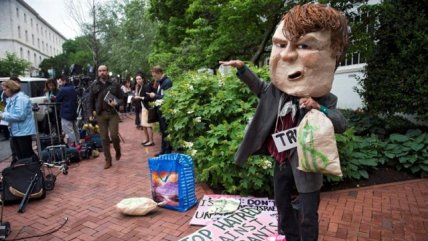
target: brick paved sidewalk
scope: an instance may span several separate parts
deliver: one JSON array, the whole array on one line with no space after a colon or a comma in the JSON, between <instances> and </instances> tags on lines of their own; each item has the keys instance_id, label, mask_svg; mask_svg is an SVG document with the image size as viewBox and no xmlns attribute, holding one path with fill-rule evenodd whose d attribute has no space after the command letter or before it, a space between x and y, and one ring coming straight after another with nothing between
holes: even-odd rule
<instances>
[{"instance_id":1,"label":"brick paved sidewalk","mask_svg":"<svg viewBox=\"0 0 428 241\"><path fill-rule=\"evenodd\" d=\"M29 202L25 213L17 213L18 204L4 207L3 221L11 222L12 232L8 240L46 233L58 227L68 216L68 222L58 231L48 235L26 240L145 240L149 241L164 240L177 240L195 231L200 227L190 226L189 222L196 208L184 213L160 208L146 216L138 217L129 217L121 215L114 207L122 198L137 196L150 197L150 190L147 158L160 151L160 139L158 134L155 139L156 145L148 148L141 146L143 132L135 129L132 119L125 119L120 125L120 131L125 140L122 144L123 152L121 161L113 161L113 167L107 170L103 169L104 161L103 156L90 160L85 160L71 167L67 176L59 175L54 190L49 192L44 200ZM320 240L428 240L428 179L420 180L327 193L323 193L320 209ZM205 194L212 194L211 190L203 184L197 184L197 194L198 200ZM0 169L4 168L9 162L1 162Z\"/></svg>"}]
</instances>

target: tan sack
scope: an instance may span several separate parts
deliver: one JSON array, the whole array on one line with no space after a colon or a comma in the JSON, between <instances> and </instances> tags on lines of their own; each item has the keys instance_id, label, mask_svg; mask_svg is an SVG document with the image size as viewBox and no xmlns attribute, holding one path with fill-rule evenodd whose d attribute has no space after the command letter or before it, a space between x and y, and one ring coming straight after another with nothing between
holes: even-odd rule
<instances>
[{"instance_id":1,"label":"tan sack","mask_svg":"<svg viewBox=\"0 0 428 241\"><path fill-rule=\"evenodd\" d=\"M333 124L329 118L323 113L315 109L311 109L304 117L300 123L297 130L297 141L298 139L297 147L299 162L298 170L309 172L320 172L326 174L337 176L342 176L339 157L336 142Z\"/></svg>"},{"instance_id":2,"label":"tan sack","mask_svg":"<svg viewBox=\"0 0 428 241\"><path fill-rule=\"evenodd\" d=\"M124 214L128 215L137 216L145 215L150 212L157 208L158 204L153 200L149 198L143 197L134 197L132 198L127 198L120 201L116 206L118 210Z\"/></svg>"}]
</instances>

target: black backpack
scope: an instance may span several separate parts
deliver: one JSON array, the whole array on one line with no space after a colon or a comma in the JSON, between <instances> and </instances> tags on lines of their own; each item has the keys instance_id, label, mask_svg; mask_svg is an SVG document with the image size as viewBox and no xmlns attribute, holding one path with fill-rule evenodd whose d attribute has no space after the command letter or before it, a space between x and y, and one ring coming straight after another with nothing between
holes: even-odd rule
<instances>
[{"instance_id":1,"label":"black backpack","mask_svg":"<svg viewBox=\"0 0 428 241\"><path fill-rule=\"evenodd\" d=\"M14 163L9 167L4 168L2 172L2 200L4 204L19 203L24 196L31 182L35 177L37 173L37 180L32 191L30 196L30 200L37 199L42 199L46 197L46 191L44 185L45 180L41 168L41 164L34 158L27 158L25 159L19 160Z\"/></svg>"}]
</instances>

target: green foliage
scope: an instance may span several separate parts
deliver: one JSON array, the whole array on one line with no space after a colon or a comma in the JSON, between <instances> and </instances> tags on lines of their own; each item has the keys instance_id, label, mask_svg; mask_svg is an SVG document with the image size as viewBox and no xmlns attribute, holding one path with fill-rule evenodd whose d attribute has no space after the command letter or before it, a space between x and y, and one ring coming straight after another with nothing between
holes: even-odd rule
<instances>
[{"instance_id":1,"label":"green foliage","mask_svg":"<svg viewBox=\"0 0 428 241\"><path fill-rule=\"evenodd\" d=\"M155 34L157 26L156 22L150 20L145 1L135 0L130 1L122 1L123 3L119 4L113 1L100 7L97 14L98 25L101 33L99 37L102 44L101 51L105 56L104 63L108 65L110 70L114 73L124 76L134 75L136 72L141 70L147 73L150 69L148 58L151 51L151 47Z\"/></svg>"},{"instance_id":2,"label":"green foliage","mask_svg":"<svg viewBox=\"0 0 428 241\"><path fill-rule=\"evenodd\" d=\"M361 136L369 136L373 134L377 135L382 139L386 138L390 135L394 133L400 133L404 134L407 130L412 129L421 128L414 124L409 121L403 117L399 116L382 116L382 117L378 114L360 110L355 111L353 110L341 110L348 122L348 126L354 128L356 135Z\"/></svg>"},{"instance_id":3,"label":"green foliage","mask_svg":"<svg viewBox=\"0 0 428 241\"><path fill-rule=\"evenodd\" d=\"M6 52L6 58L0 59L0 76L8 77L13 76L24 75L25 71L28 70L31 65L31 63L30 62L23 59L18 58L14 53L10 53Z\"/></svg>"},{"instance_id":4,"label":"green foliage","mask_svg":"<svg viewBox=\"0 0 428 241\"><path fill-rule=\"evenodd\" d=\"M60 76L62 72L69 75L69 69L72 64L78 64L82 66L87 66L88 64L92 64L92 54L90 50L87 46L88 44L86 36L76 37L74 40L66 40L63 45L63 53L53 57L47 58L42 61L39 66L41 70L47 78L48 69L54 68L55 72L55 76L51 77L56 78Z\"/></svg>"},{"instance_id":5,"label":"green foliage","mask_svg":"<svg viewBox=\"0 0 428 241\"><path fill-rule=\"evenodd\" d=\"M246 59L257 65L262 64L269 54L267 50L271 44L271 37L283 14L296 4L301 4L312 1L306 0L293 1L263 0L256 1L250 0L203 0L189 1L185 0L175 1L169 0L163 1L151 0L149 9L152 19L159 21L159 28L150 58L150 63L162 65L168 67L169 72L179 73L200 68L217 68L219 60L238 59ZM352 40L358 46L351 51L362 49L368 53L371 41L365 34L365 28L357 24L353 31ZM349 9L354 9L353 3L366 3L366 0L354 1L343 1L319 1L328 4L347 13L350 17L356 15Z\"/></svg>"},{"instance_id":6,"label":"green foliage","mask_svg":"<svg viewBox=\"0 0 428 241\"><path fill-rule=\"evenodd\" d=\"M258 101L257 97L252 94L246 86L233 75L224 78L201 73L189 72L174 80L174 85L166 94L162 110L169 124L169 137L172 144L177 151L186 153L192 156L194 160L198 180L209 184L210 186L220 188L228 193L238 193L244 195L253 195L257 193L271 194L272 190L272 162L271 158L254 156L249 159L246 165L242 168L234 164L233 157L241 140L243 139L244 127L252 116ZM265 76L268 69L258 69L257 72L263 72Z\"/></svg>"},{"instance_id":7,"label":"green foliage","mask_svg":"<svg viewBox=\"0 0 428 241\"><path fill-rule=\"evenodd\" d=\"M390 136L385 148L385 156L392 161L392 162L398 170L409 170L415 174L420 174L424 176L428 176L428 134L419 130L409 130L405 135L399 134L393 134Z\"/></svg>"},{"instance_id":8,"label":"green foliage","mask_svg":"<svg viewBox=\"0 0 428 241\"><path fill-rule=\"evenodd\" d=\"M354 128L349 128L342 134L336 134L336 138L341 164L342 171L344 179L354 179L358 180L362 178L368 179L369 175L368 172L378 166L386 163L386 160L383 155L384 143L374 135L367 137L356 136ZM340 178L336 177L326 176L328 182L333 182L340 181Z\"/></svg>"},{"instance_id":9,"label":"green foliage","mask_svg":"<svg viewBox=\"0 0 428 241\"><path fill-rule=\"evenodd\" d=\"M361 94L368 108L372 112L382 113L390 115L397 113L416 114L420 120L428 120L428 87L427 83L428 75L428 58L426 57L428 52L428 14L426 6L426 1L413 1L410 5L408 1L400 0L384 0L379 8L379 25L375 33L375 41L376 43L373 54L368 58L366 70L366 78L361 80L362 89Z\"/></svg>"}]
</instances>

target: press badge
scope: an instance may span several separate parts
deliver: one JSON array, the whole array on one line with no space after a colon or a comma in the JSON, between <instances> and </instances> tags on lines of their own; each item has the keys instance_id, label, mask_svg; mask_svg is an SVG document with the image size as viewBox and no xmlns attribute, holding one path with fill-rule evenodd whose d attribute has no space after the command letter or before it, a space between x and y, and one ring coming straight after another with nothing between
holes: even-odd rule
<instances>
[{"instance_id":1,"label":"press badge","mask_svg":"<svg viewBox=\"0 0 428 241\"><path fill-rule=\"evenodd\" d=\"M297 127L295 127L283 131L272 134L273 139L278 152L281 152L297 147Z\"/></svg>"}]
</instances>

